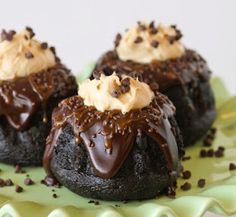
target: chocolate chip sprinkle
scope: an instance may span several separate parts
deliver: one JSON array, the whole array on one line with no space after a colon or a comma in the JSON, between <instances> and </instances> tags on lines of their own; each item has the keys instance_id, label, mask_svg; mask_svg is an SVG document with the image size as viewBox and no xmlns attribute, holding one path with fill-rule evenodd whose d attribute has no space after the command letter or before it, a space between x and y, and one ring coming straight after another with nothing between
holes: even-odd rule
<instances>
[{"instance_id":1,"label":"chocolate chip sprinkle","mask_svg":"<svg viewBox=\"0 0 236 217\"><path fill-rule=\"evenodd\" d=\"M17 185L16 184L15 191L15 192L19 193L23 192L23 188L21 186Z\"/></svg>"},{"instance_id":2,"label":"chocolate chip sprinkle","mask_svg":"<svg viewBox=\"0 0 236 217\"><path fill-rule=\"evenodd\" d=\"M138 23L138 27L140 31L144 31L148 28L146 26L139 21L136 23Z\"/></svg>"},{"instance_id":3,"label":"chocolate chip sprinkle","mask_svg":"<svg viewBox=\"0 0 236 217\"><path fill-rule=\"evenodd\" d=\"M151 42L151 46L155 48L158 48L159 44L160 43L156 40L154 40Z\"/></svg>"},{"instance_id":4,"label":"chocolate chip sprinkle","mask_svg":"<svg viewBox=\"0 0 236 217\"><path fill-rule=\"evenodd\" d=\"M138 35L134 41L135 44L141 43L143 40L143 38L139 36Z\"/></svg>"},{"instance_id":5,"label":"chocolate chip sprinkle","mask_svg":"<svg viewBox=\"0 0 236 217\"><path fill-rule=\"evenodd\" d=\"M1 33L1 39L2 41L7 40L8 41L12 41L13 37L16 33L14 30L11 30L7 32L4 28Z\"/></svg>"},{"instance_id":6,"label":"chocolate chip sprinkle","mask_svg":"<svg viewBox=\"0 0 236 217\"><path fill-rule=\"evenodd\" d=\"M25 53L25 57L28 59L30 59L34 58L34 54L33 56L32 52L29 51Z\"/></svg>"},{"instance_id":7,"label":"chocolate chip sprinkle","mask_svg":"<svg viewBox=\"0 0 236 217\"><path fill-rule=\"evenodd\" d=\"M199 188L203 188L204 187L206 183L205 179L199 179L197 184Z\"/></svg>"},{"instance_id":8,"label":"chocolate chip sprinkle","mask_svg":"<svg viewBox=\"0 0 236 217\"><path fill-rule=\"evenodd\" d=\"M187 170L182 173L183 175L183 179L189 179L191 176L191 172L188 170Z\"/></svg>"},{"instance_id":9,"label":"chocolate chip sprinkle","mask_svg":"<svg viewBox=\"0 0 236 217\"><path fill-rule=\"evenodd\" d=\"M236 170L236 164L232 163L230 163L229 166L229 170L232 171Z\"/></svg>"},{"instance_id":10,"label":"chocolate chip sprinkle","mask_svg":"<svg viewBox=\"0 0 236 217\"><path fill-rule=\"evenodd\" d=\"M41 49L45 50L49 47L48 46L47 42L45 42L41 43L41 47L40 45Z\"/></svg>"},{"instance_id":11,"label":"chocolate chip sprinkle","mask_svg":"<svg viewBox=\"0 0 236 217\"><path fill-rule=\"evenodd\" d=\"M187 191L191 189L191 184L189 182L185 182L184 184L179 187L184 191Z\"/></svg>"},{"instance_id":12,"label":"chocolate chip sprinkle","mask_svg":"<svg viewBox=\"0 0 236 217\"><path fill-rule=\"evenodd\" d=\"M115 41L114 42L116 48L119 44L120 42L120 41L122 38L121 34L119 32L116 36Z\"/></svg>"},{"instance_id":13,"label":"chocolate chip sprinkle","mask_svg":"<svg viewBox=\"0 0 236 217\"><path fill-rule=\"evenodd\" d=\"M32 28L28 26L25 28L29 33L30 34L30 38L32 38L36 35L35 34Z\"/></svg>"},{"instance_id":14,"label":"chocolate chip sprinkle","mask_svg":"<svg viewBox=\"0 0 236 217\"><path fill-rule=\"evenodd\" d=\"M114 97L115 98L119 98L120 95L120 91L116 89L114 90L113 90L111 94L113 98Z\"/></svg>"}]
</instances>

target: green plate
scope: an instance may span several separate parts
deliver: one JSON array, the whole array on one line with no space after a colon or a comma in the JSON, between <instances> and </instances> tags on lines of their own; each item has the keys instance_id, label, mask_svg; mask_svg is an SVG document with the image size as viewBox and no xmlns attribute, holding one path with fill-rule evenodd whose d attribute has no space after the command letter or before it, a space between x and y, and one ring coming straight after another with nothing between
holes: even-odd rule
<instances>
[{"instance_id":1,"label":"green plate","mask_svg":"<svg viewBox=\"0 0 236 217\"><path fill-rule=\"evenodd\" d=\"M156 199L139 202L128 202L130 203L100 201L99 205L88 203L89 199L81 197L71 192L63 187L59 189L46 187L39 182L44 178L45 174L42 168L24 168L26 171L35 182L33 186L24 186L24 180L27 174L15 174L12 166L0 164L1 171L0 177L4 179L11 178L15 184L22 186L25 192L19 193L15 193L15 187L8 187L0 188L0 217L25 217L29 216L40 217L72 217L76 216L85 217L146 217L159 217L163 216L172 217L200 217L207 211L211 211L216 213L232 215L236 213L236 172L230 172L228 168L230 162L236 163L236 97L231 97L219 78L215 78L212 82L217 101L218 116L215 125L218 129L217 136L212 147L225 146L226 148L225 156L222 158L199 158L199 152L202 147L202 141L200 141L193 147L187 148L187 155L191 155L191 160L183 162L184 168L192 171L192 177L188 180L192 186L191 190L185 191L177 189L177 199L171 199L163 196L163 197ZM197 181L201 178L206 178L206 186L203 188L197 188ZM179 177L178 186L182 185L186 181ZM81 80L89 76L86 71ZM54 193L58 195L58 198L52 198ZM91 70L91 64L86 70Z\"/></svg>"}]
</instances>

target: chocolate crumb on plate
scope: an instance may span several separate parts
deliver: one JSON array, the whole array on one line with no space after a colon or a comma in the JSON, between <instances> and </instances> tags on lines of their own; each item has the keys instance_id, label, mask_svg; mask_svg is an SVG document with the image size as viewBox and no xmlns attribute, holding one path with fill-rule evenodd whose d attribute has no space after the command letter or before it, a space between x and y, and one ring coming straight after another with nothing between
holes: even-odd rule
<instances>
[{"instance_id":1,"label":"chocolate crumb on plate","mask_svg":"<svg viewBox=\"0 0 236 217\"><path fill-rule=\"evenodd\" d=\"M58 199L58 195L54 193L52 196L54 196L52 197L56 199L57 197Z\"/></svg>"},{"instance_id":2,"label":"chocolate crumb on plate","mask_svg":"<svg viewBox=\"0 0 236 217\"><path fill-rule=\"evenodd\" d=\"M21 174L26 172L21 168L21 166L20 165L16 165L15 168L15 173L21 173Z\"/></svg>"},{"instance_id":3,"label":"chocolate crumb on plate","mask_svg":"<svg viewBox=\"0 0 236 217\"><path fill-rule=\"evenodd\" d=\"M0 187L4 187L5 185L5 181L4 180L0 178Z\"/></svg>"},{"instance_id":4,"label":"chocolate crumb on plate","mask_svg":"<svg viewBox=\"0 0 236 217\"><path fill-rule=\"evenodd\" d=\"M206 183L205 179L199 179L197 184L199 188L203 188L204 187Z\"/></svg>"},{"instance_id":5,"label":"chocolate crumb on plate","mask_svg":"<svg viewBox=\"0 0 236 217\"><path fill-rule=\"evenodd\" d=\"M191 184L189 182L185 182L184 184L179 187L184 191L187 191L191 189Z\"/></svg>"},{"instance_id":6,"label":"chocolate crumb on plate","mask_svg":"<svg viewBox=\"0 0 236 217\"><path fill-rule=\"evenodd\" d=\"M24 180L24 184L27 185L33 185L34 183L32 179L31 178L27 178Z\"/></svg>"},{"instance_id":7,"label":"chocolate crumb on plate","mask_svg":"<svg viewBox=\"0 0 236 217\"><path fill-rule=\"evenodd\" d=\"M16 184L15 191L15 192L19 193L23 192L23 188L21 186L17 185Z\"/></svg>"},{"instance_id":8,"label":"chocolate crumb on plate","mask_svg":"<svg viewBox=\"0 0 236 217\"><path fill-rule=\"evenodd\" d=\"M201 149L200 152L200 154L199 154L201 158L205 158L207 155L207 151L205 149Z\"/></svg>"},{"instance_id":9,"label":"chocolate crumb on plate","mask_svg":"<svg viewBox=\"0 0 236 217\"><path fill-rule=\"evenodd\" d=\"M182 161L186 161L191 159L191 156L184 156L182 159Z\"/></svg>"},{"instance_id":10,"label":"chocolate crumb on plate","mask_svg":"<svg viewBox=\"0 0 236 217\"><path fill-rule=\"evenodd\" d=\"M183 175L183 179L189 179L191 176L191 172L188 170L187 170L182 173Z\"/></svg>"},{"instance_id":11,"label":"chocolate crumb on plate","mask_svg":"<svg viewBox=\"0 0 236 217\"><path fill-rule=\"evenodd\" d=\"M236 170L236 164L232 163L230 163L229 166L229 170L232 171Z\"/></svg>"},{"instance_id":12,"label":"chocolate crumb on plate","mask_svg":"<svg viewBox=\"0 0 236 217\"><path fill-rule=\"evenodd\" d=\"M14 184L12 180L11 179L7 179L6 181L5 179L5 185L8 186L13 186Z\"/></svg>"}]
</instances>

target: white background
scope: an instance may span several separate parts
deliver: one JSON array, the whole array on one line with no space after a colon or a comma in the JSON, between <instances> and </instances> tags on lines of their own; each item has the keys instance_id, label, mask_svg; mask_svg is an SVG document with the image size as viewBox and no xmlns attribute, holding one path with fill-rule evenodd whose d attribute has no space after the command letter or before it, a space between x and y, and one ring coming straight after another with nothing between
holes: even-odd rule
<instances>
[{"instance_id":1,"label":"white background","mask_svg":"<svg viewBox=\"0 0 236 217\"><path fill-rule=\"evenodd\" d=\"M96 59L99 55L113 46L113 39L117 32L121 32L130 26L135 25L137 20L153 20L168 24L178 24L184 35L183 41L185 45L198 51L205 57L214 73L223 77L232 92L236 94L236 42L236 0L133 0L86 0L82 1L78 0L42 0L38 1L20 0L0 0L0 28L21 30L25 25L29 25L33 27L39 39L44 40L57 47L58 53L64 62L76 73L80 71L86 63Z\"/></svg>"}]
</instances>

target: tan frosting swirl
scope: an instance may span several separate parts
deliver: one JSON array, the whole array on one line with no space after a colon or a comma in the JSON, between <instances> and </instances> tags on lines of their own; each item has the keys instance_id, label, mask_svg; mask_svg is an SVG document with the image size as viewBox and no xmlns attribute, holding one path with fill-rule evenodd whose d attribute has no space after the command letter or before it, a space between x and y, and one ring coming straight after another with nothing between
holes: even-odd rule
<instances>
[{"instance_id":1,"label":"tan frosting swirl","mask_svg":"<svg viewBox=\"0 0 236 217\"><path fill-rule=\"evenodd\" d=\"M174 59L180 57L185 53L185 49L180 40L181 36L179 30L172 26L168 27L161 24L156 28L145 23L141 23L137 26L132 28L124 34L119 42L118 46L116 48L119 58L124 61L130 60L139 63L147 64L151 62L156 60L160 61L164 61L170 59Z\"/></svg>"},{"instance_id":2,"label":"tan frosting swirl","mask_svg":"<svg viewBox=\"0 0 236 217\"><path fill-rule=\"evenodd\" d=\"M79 90L78 94L84 99L84 104L88 106L94 106L98 110L103 112L106 110L120 110L123 114L131 110L136 109L141 109L149 105L154 98L154 94L150 88L146 83L142 82L127 76L123 75L121 79L114 73L111 75L106 77L103 73L99 80L93 79L95 80L87 80L79 85ZM118 97L114 97L111 93L121 85L121 80L122 80L128 77L130 81L129 91L123 94Z\"/></svg>"},{"instance_id":3,"label":"tan frosting swirl","mask_svg":"<svg viewBox=\"0 0 236 217\"><path fill-rule=\"evenodd\" d=\"M29 31L25 30L21 32L17 33L13 36L12 40L4 40L0 42L0 80L6 80L13 79L19 77L25 77L32 73L37 72L48 69L56 64L55 56L52 51L48 48L42 49L40 42L32 38Z\"/></svg>"}]
</instances>

